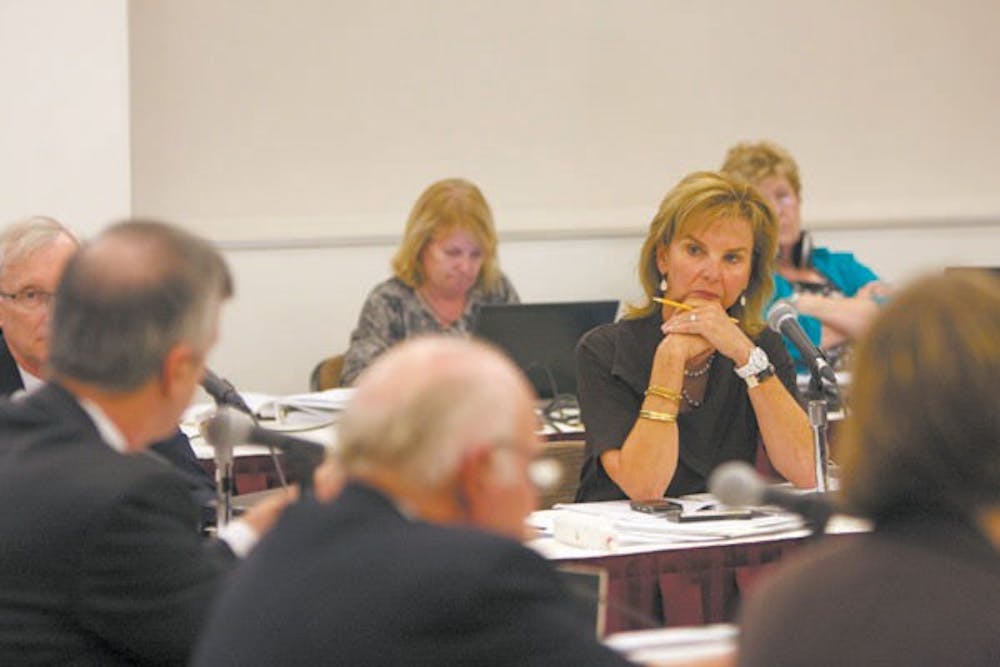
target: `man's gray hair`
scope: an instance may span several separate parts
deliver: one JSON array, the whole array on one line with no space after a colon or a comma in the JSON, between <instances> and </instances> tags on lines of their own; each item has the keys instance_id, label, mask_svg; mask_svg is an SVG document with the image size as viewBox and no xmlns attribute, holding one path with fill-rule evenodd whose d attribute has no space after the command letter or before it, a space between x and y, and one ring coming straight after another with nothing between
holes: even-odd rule
<instances>
[{"instance_id":1,"label":"man's gray hair","mask_svg":"<svg viewBox=\"0 0 1000 667\"><path fill-rule=\"evenodd\" d=\"M188 343L198 352L207 352L213 335L218 304L233 294L232 278L224 259L208 242L178 228L160 222L128 221L110 227L92 243L86 245L70 260L56 293L52 316L49 363L54 373L112 391L131 391L159 374L168 352L178 343Z\"/></svg>"},{"instance_id":2,"label":"man's gray hair","mask_svg":"<svg viewBox=\"0 0 1000 667\"><path fill-rule=\"evenodd\" d=\"M65 236L79 245L79 241L73 232L53 218L42 216L33 216L10 223L0 233L0 278L2 278L9 264L18 262L34 252L47 246L57 240L61 236Z\"/></svg>"},{"instance_id":3,"label":"man's gray hair","mask_svg":"<svg viewBox=\"0 0 1000 667\"><path fill-rule=\"evenodd\" d=\"M456 471L466 450L478 444L488 443L495 446L513 441L521 424L518 420L526 385L516 368L498 351L484 344L450 337L424 337L403 342L383 355L360 376L355 397L338 422L338 440L340 459L348 473L360 473L375 469L389 469L415 485L434 487Z\"/></svg>"}]
</instances>

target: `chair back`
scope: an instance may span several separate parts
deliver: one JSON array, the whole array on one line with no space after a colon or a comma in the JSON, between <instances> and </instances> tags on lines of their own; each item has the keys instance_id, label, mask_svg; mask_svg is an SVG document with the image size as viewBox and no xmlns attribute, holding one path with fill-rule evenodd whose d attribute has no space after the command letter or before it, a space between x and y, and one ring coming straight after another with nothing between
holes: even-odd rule
<instances>
[{"instance_id":1,"label":"chair back","mask_svg":"<svg viewBox=\"0 0 1000 667\"><path fill-rule=\"evenodd\" d=\"M562 475L557 484L552 488L541 494L539 501L539 509L548 509L558 503L570 503L574 502L577 489L579 485L580 472L586 455L585 450L585 442L581 440L552 441L546 444L543 456L554 459L561 467Z\"/></svg>"},{"instance_id":2,"label":"chair back","mask_svg":"<svg viewBox=\"0 0 1000 667\"><path fill-rule=\"evenodd\" d=\"M322 391L327 389L336 388L341 386L340 379L344 363L344 354L339 354L321 360L313 369L310 375L309 382L310 391Z\"/></svg>"}]
</instances>

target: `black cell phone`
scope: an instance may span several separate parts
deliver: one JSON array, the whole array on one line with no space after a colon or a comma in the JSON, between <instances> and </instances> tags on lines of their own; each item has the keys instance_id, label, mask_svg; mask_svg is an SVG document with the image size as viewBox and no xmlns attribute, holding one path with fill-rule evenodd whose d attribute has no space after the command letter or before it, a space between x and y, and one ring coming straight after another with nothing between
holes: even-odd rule
<instances>
[{"instance_id":1,"label":"black cell phone","mask_svg":"<svg viewBox=\"0 0 1000 667\"><path fill-rule=\"evenodd\" d=\"M652 514L657 514L669 512L680 512L682 508L681 504L661 498L656 499L642 500L631 500L630 505L631 509L640 512Z\"/></svg>"},{"instance_id":2,"label":"black cell phone","mask_svg":"<svg viewBox=\"0 0 1000 667\"><path fill-rule=\"evenodd\" d=\"M728 509L726 510L704 510L686 513L672 513L667 515L668 520L679 522L689 522L723 520L732 520L751 519L757 516L751 509Z\"/></svg>"}]
</instances>

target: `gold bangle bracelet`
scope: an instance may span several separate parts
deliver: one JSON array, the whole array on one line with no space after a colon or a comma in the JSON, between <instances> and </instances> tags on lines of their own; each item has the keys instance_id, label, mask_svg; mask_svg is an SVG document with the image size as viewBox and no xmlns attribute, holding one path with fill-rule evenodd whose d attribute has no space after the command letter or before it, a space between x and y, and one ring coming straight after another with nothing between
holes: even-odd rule
<instances>
[{"instance_id":1,"label":"gold bangle bracelet","mask_svg":"<svg viewBox=\"0 0 1000 667\"><path fill-rule=\"evenodd\" d=\"M677 415L674 413L658 412L644 409L639 411L639 417L641 418L659 422L674 423L677 419Z\"/></svg>"},{"instance_id":2,"label":"gold bangle bracelet","mask_svg":"<svg viewBox=\"0 0 1000 667\"><path fill-rule=\"evenodd\" d=\"M650 395L659 397L680 403L682 397L679 392L672 391L662 386L656 385L649 385L645 392L646 397Z\"/></svg>"}]
</instances>

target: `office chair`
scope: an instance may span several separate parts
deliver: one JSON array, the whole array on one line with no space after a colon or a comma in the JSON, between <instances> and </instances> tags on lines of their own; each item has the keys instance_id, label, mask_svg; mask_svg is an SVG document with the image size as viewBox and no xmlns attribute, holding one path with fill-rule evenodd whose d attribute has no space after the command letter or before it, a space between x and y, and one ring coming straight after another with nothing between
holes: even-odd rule
<instances>
[{"instance_id":1,"label":"office chair","mask_svg":"<svg viewBox=\"0 0 1000 667\"><path fill-rule=\"evenodd\" d=\"M345 354L339 354L322 359L313 369L310 375L309 382L310 391L320 391L333 388L340 387L340 378L344 362Z\"/></svg>"}]
</instances>

